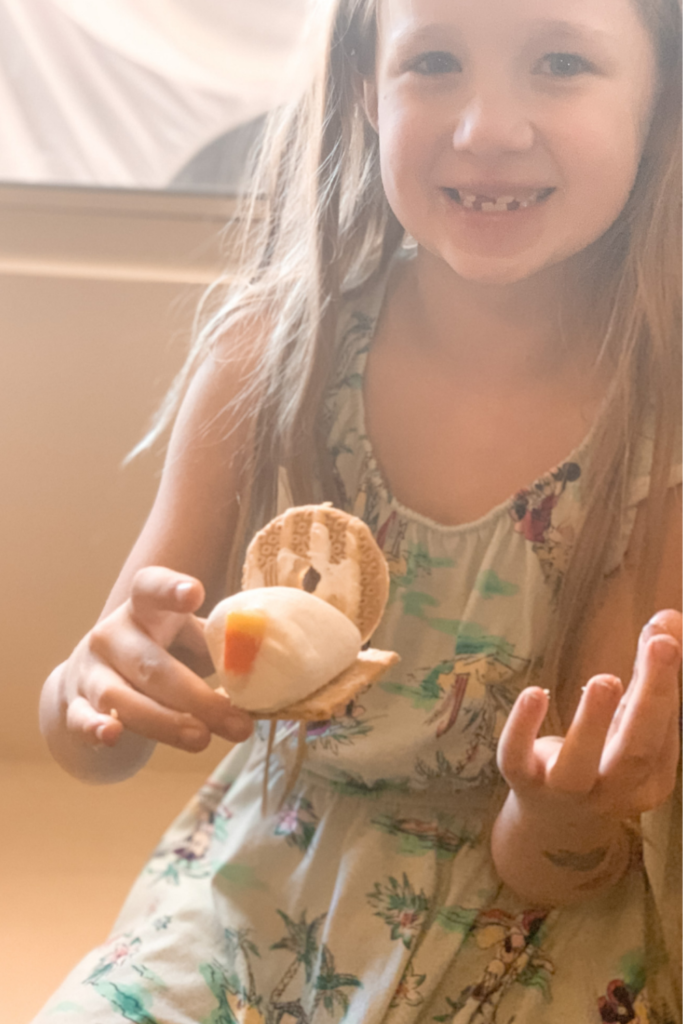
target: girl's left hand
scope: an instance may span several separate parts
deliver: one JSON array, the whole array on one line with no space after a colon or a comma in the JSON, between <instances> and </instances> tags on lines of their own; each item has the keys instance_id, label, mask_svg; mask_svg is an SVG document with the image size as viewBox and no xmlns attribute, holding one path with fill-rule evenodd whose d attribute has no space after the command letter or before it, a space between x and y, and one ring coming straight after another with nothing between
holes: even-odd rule
<instances>
[{"instance_id":1,"label":"girl's left hand","mask_svg":"<svg viewBox=\"0 0 683 1024\"><path fill-rule=\"evenodd\" d=\"M502 774L520 802L531 813L562 818L576 815L624 820L657 807L665 801L673 790L680 747L680 705L678 673L681 662L682 619L680 612L668 610L656 613L641 633L632 679L625 692L617 676L597 675L587 683L566 737L537 737L548 708L548 693L535 686L522 691L506 722L498 745L498 763Z\"/></svg>"}]
</instances>

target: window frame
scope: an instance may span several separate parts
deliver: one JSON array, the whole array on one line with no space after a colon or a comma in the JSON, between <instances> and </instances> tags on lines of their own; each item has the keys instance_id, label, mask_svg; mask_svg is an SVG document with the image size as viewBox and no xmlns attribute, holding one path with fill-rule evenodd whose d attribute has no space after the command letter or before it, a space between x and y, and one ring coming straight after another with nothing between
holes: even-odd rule
<instances>
[{"instance_id":1,"label":"window frame","mask_svg":"<svg viewBox=\"0 0 683 1024\"><path fill-rule=\"evenodd\" d=\"M227 225L236 215L239 199L234 195L205 195L183 192L92 187L1 183L0 188L0 274L13 274L110 280L157 281L207 285L227 270L233 253L234 234Z\"/></svg>"}]
</instances>

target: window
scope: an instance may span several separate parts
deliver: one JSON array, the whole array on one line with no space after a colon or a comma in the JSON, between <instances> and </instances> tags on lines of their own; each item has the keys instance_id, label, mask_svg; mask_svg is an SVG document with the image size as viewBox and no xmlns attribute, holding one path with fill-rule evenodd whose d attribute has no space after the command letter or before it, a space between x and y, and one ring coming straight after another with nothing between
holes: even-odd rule
<instances>
[{"instance_id":1,"label":"window","mask_svg":"<svg viewBox=\"0 0 683 1024\"><path fill-rule=\"evenodd\" d=\"M308 41L306 15L308 0L153 0L0 0L0 182L6 183L163 190L230 194L241 189L246 155L259 135L263 112L300 90L308 63L301 58Z\"/></svg>"}]
</instances>

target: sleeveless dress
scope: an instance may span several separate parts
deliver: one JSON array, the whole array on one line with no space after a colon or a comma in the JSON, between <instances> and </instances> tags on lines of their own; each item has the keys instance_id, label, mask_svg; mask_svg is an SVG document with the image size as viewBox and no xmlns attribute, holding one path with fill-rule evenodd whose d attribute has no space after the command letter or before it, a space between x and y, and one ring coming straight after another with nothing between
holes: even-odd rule
<instances>
[{"instance_id":1,"label":"sleeveless dress","mask_svg":"<svg viewBox=\"0 0 683 1024\"><path fill-rule=\"evenodd\" d=\"M85 957L37 1018L37 1022L172 1024L334 1024L344 1019L353 1024L580 1024L619 1022L671 1024L677 1020L676 981L666 962L661 903L641 860L615 888L578 906L548 912L518 898L497 878L489 850L490 827L506 794L495 761L497 737L520 690L535 678L554 613L556 597L583 513L583 480L590 439L556 468L474 523L444 527L404 507L390 495L365 432L362 391L364 368L384 290L380 285L343 312L337 373L326 407L329 442L346 508L367 522L385 553L391 572L390 600L372 646L399 651L401 663L333 720L308 727L306 760L292 792L281 802L296 746L297 725L280 724L271 768L266 812L261 809L267 723L223 761L162 839L127 900L108 941ZM619 565L647 478L649 444L645 437L622 536L614 539L614 566ZM657 972L657 1008L651 995L653 972Z\"/></svg>"}]
</instances>

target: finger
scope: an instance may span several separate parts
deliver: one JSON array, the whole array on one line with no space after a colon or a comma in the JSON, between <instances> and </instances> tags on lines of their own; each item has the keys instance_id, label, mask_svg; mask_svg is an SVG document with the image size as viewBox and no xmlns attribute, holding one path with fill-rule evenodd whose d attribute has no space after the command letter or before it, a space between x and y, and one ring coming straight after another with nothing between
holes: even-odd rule
<instances>
[{"instance_id":1,"label":"finger","mask_svg":"<svg viewBox=\"0 0 683 1024\"><path fill-rule=\"evenodd\" d=\"M630 803L629 814L637 815L657 808L667 800L675 789L680 749L680 726L678 716L672 715L662 746L659 757L650 773L640 785L630 787Z\"/></svg>"},{"instance_id":2,"label":"finger","mask_svg":"<svg viewBox=\"0 0 683 1024\"><path fill-rule=\"evenodd\" d=\"M233 707L223 695L217 693L189 668L174 658L145 634L135 629L122 630L105 621L93 632L91 644L95 653L135 690L156 704L170 710L190 715L202 723L212 732L232 742L238 742L247 738L253 730L253 722L246 713ZM111 633L115 630L117 635L115 644ZM98 698L98 707L103 706Z\"/></svg>"},{"instance_id":3,"label":"finger","mask_svg":"<svg viewBox=\"0 0 683 1024\"><path fill-rule=\"evenodd\" d=\"M123 726L118 717L97 712L85 698L79 697L73 699L68 706L66 720L68 729L74 732L79 732L87 743L95 747L102 745L113 747L118 741L123 730Z\"/></svg>"},{"instance_id":4,"label":"finger","mask_svg":"<svg viewBox=\"0 0 683 1024\"><path fill-rule=\"evenodd\" d=\"M654 637L660 635L670 635L680 643L681 625L681 613L669 609L657 612L641 630L633 671L630 681L612 721L608 741L620 730L626 711L632 700L637 697L645 680L645 666L647 643Z\"/></svg>"},{"instance_id":5,"label":"finger","mask_svg":"<svg viewBox=\"0 0 683 1024\"><path fill-rule=\"evenodd\" d=\"M168 649L172 655L176 657L191 668L200 678L205 678L216 671L206 641L206 619L193 615L189 615L178 632L173 642Z\"/></svg>"},{"instance_id":6,"label":"finger","mask_svg":"<svg viewBox=\"0 0 683 1024\"><path fill-rule=\"evenodd\" d=\"M623 692L621 681L615 676L602 674L592 678L584 688L580 702L555 762L548 773L548 781L553 787L566 792L587 793L593 788L598 777L603 750L612 720Z\"/></svg>"},{"instance_id":7,"label":"finger","mask_svg":"<svg viewBox=\"0 0 683 1024\"><path fill-rule=\"evenodd\" d=\"M189 714L164 707L129 686L107 665L100 663L92 667L89 686L90 692L89 697L90 703L95 712L102 716L107 716L120 722L121 726L145 738L192 752L203 751L210 741L211 735L206 725Z\"/></svg>"},{"instance_id":8,"label":"finger","mask_svg":"<svg viewBox=\"0 0 683 1024\"><path fill-rule=\"evenodd\" d=\"M534 753L534 744L548 708L548 693L538 687L527 687L518 697L507 719L498 744L498 766L503 776L513 789L538 779L543 770Z\"/></svg>"},{"instance_id":9,"label":"finger","mask_svg":"<svg viewBox=\"0 0 683 1024\"><path fill-rule=\"evenodd\" d=\"M139 570L133 580L130 599L130 612L133 619L154 639L164 647L169 646L185 623L187 616L200 608L205 598L205 591L199 580L163 567L153 566Z\"/></svg>"},{"instance_id":10,"label":"finger","mask_svg":"<svg viewBox=\"0 0 683 1024\"><path fill-rule=\"evenodd\" d=\"M678 718L678 673L681 657L679 643L669 634L652 635L644 640L638 654L638 665L632 685L633 690L629 702L625 707L618 731L610 740L601 772L605 774L621 772L635 784L654 769L667 738L672 717Z\"/></svg>"},{"instance_id":11,"label":"finger","mask_svg":"<svg viewBox=\"0 0 683 1024\"><path fill-rule=\"evenodd\" d=\"M672 714L665 736L660 756L660 771L663 779L669 781L672 787L674 785L680 753L681 742L680 731L680 719L678 714Z\"/></svg>"},{"instance_id":12,"label":"finger","mask_svg":"<svg viewBox=\"0 0 683 1024\"><path fill-rule=\"evenodd\" d=\"M647 647L651 639L657 636L665 636L670 637L681 647L681 614L672 610L664 610L655 614L642 629L639 638L637 651L632 678L628 690L636 690L639 681L643 676Z\"/></svg>"}]
</instances>

